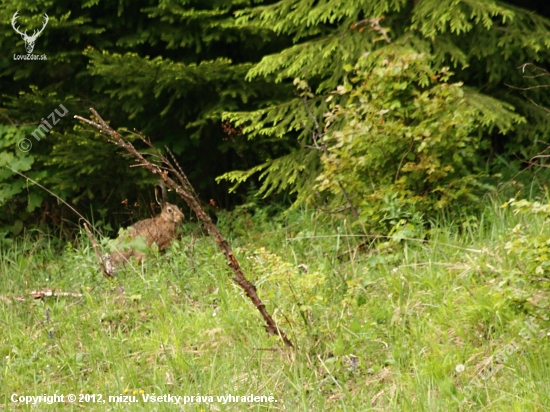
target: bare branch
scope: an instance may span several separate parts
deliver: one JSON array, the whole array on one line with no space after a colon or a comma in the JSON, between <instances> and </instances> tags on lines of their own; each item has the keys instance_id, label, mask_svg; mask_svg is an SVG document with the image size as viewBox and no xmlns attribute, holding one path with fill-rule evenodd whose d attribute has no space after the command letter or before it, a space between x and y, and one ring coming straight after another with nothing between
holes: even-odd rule
<instances>
[{"instance_id":1,"label":"bare branch","mask_svg":"<svg viewBox=\"0 0 550 412\"><path fill-rule=\"evenodd\" d=\"M540 85L532 86L524 88L514 86L504 83L505 85L506 86L513 89L525 91L540 88L546 88L550 87L550 85Z\"/></svg>"},{"instance_id":2,"label":"bare branch","mask_svg":"<svg viewBox=\"0 0 550 412\"><path fill-rule=\"evenodd\" d=\"M521 66L517 68L520 69L521 69L524 74L525 72L526 67L531 66L533 66L535 72L536 71L540 71L543 73L533 76L524 76L527 78L535 78L537 77L549 75L550 77L550 72L547 70L543 68L537 66L532 63L526 63Z\"/></svg>"},{"instance_id":3,"label":"bare branch","mask_svg":"<svg viewBox=\"0 0 550 412\"><path fill-rule=\"evenodd\" d=\"M547 108L538 104L535 102L530 98L526 96L525 96L532 104L541 109L545 111L549 114L550 114L550 109Z\"/></svg>"},{"instance_id":4,"label":"bare branch","mask_svg":"<svg viewBox=\"0 0 550 412\"><path fill-rule=\"evenodd\" d=\"M524 74L527 67L532 66L533 68L533 72L539 71L541 73L532 75L530 76L526 75L522 76L527 79L534 79L539 77L550 76L550 72L543 68L537 66L532 63L526 63L518 67ZM526 91L541 88L546 88L550 87L550 85L547 84L531 86L523 88L510 85L505 83L506 86L513 89L518 90Z\"/></svg>"},{"instance_id":5,"label":"bare branch","mask_svg":"<svg viewBox=\"0 0 550 412\"><path fill-rule=\"evenodd\" d=\"M144 139L145 143L151 147L159 157L164 165L163 167L148 160L117 132L109 126L94 109L89 109L98 121L96 122L76 115L75 118L95 128L111 137L111 142L124 149L134 157L136 162L144 167L154 174L160 176L166 185L174 190L188 205L194 211L198 218L205 226L207 230L214 238L219 248L224 255L228 264L234 273L233 282L243 289L246 294L261 314L266 324L265 328L269 335L278 335L288 347L293 347L292 343L286 335L278 326L266 309L264 304L259 297L254 284L247 280L228 242L221 234L210 217L203 209L190 183L180 167L176 168L157 148L152 145L149 139ZM179 184L171 178L170 174L177 177Z\"/></svg>"},{"instance_id":6,"label":"bare branch","mask_svg":"<svg viewBox=\"0 0 550 412\"><path fill-rule=\"evenodd\" d=\"M391 40L387 34L389 29L385 28L380 25L380 21L384 19L384 15L378 18L374 18L364 19L354 24L350 27L352 30L360 26L359 31L362 32L367 24L370 24L371 29L381 34L385 41L389 44L391 43Z\"/></svg>"},{"instance_id":7,"label":"bare branch","mask_svg":"<svg viewBox=\"0 0 550 412\"><path fill-rule=\"evenodd\" d=\"M113 268L107 268L105 265L104 259L102 257L100 252L99 247L93 235L89 229L86 223L84 223L84 228L96 254L99 264L105 277L110 278L116 278L116 276L114 276L114 270L111 269Z\"/></svg>"}]
</instances>

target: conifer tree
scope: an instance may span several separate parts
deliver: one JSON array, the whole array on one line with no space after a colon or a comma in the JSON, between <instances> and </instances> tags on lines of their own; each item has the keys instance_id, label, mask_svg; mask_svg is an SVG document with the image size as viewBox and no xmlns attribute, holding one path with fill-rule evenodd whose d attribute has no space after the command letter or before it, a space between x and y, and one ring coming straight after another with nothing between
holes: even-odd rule
<instances>
[{"instance_id":1,"label":"conifer tree","mask_svg":"<svg viewBox=\"0 0 550 412\"><path fill-rule=\"evenodd\" d=\"M280 35L292 36L294 44L280 52L266 56L248 72L247 79L264 78L285 86L293 81L295 92L265 108L250 112L232 112L225 115L251 139L275 138L296 143L293 149L283 156L272 159L246 171L234 171L220 177L240 184L258 172L263 182L259 192L264 195L280 190L296 192L298 202L313 197L316 179L325 171L321 159L332 135L345 126L345 122L326 124L322 121L334 108L352 104L356 111L358 102L348 98L357 73L356 66L363 56L379 51L390 58L403 49L429 56L429 66L437 73L450 66L449 82L463 82L463 97L470 110L475 109L477 121L474 132L481 135L476 156L478 169L488 161L487 155L508 145L509 150L533 148L536 133L546 129L547 121L533 114L533 107L505 84L521 84L525 81L517 68L524 61L548 62L550 55L550 21L530 11L508 4L491 0L457 1L422 0L418 1L397 0L363 1L339 0L312 1L282 0L274 4L259 6L239 12L240 23L244 26L270 28ZM429 83L429 77L419 78L414 88L419 91ZM472 163L470 168L462 171L465 177L479 172ZM517 129L502 142L502 134L513 126ZM530 121L524 122L514 114L514 107ZM391 106L391 98L382 95L382 100ZM385 93L394 94L390 84ZM396 79L395 90L400 89L400 82ZM539 94L539 98L545 101L549 98Z\"/></svg>"},{"instance_id":2,"label":"conifer tree","mask_svg":"<svg viewBox=\"0 0 550 412\"><path fill-rule=\"evenodd\" d=\"M275 38L269 29L237 26L233 15L237 9L253 5L252 1L190 0L93 0L77 3L64 0L53 2L42 0L9 0L0 10L0 18L7 23L18 10L17 26L31 33L42 25L45 12L49 18L47 25L36 41L34 53L47 55L46 61L15 61L12 56L26 54L23 41L9 24L0 25L0 40L2 47L0 82L2 124L19 128L30 124L30 132L61 103L70 111L40 142L27 135L34 145L28 155L34 160L32 170L42 172L39 180L62 197L89 209L88 204L108 215L126 210L121 200L129 199L131 205L139 199L137 188L151 185L151 178L140 170L130 169L116 152L116 148L105 145L100 136L84 132L72 119L72 115L86 113L92 105L116 126L135 128L150 136L158 147L168 146L178 157L201 194L223 204L221 193L213 178L229 168L254 166L248 159L260 158L266 149L263 142L251 145L239 137L240 131L221 124L222 111L258 108L257 104L279 92L277 88L267 88L263 79L248 83L244 78L253 63L286 42L284 38ZM14 174L3 177L3 184L23 189ZM12 201L25 208L26 197L22 196L16 201L16 193L9 191ZM7 163L0 158L0 167Z\"/></svg>"}]
</instances>

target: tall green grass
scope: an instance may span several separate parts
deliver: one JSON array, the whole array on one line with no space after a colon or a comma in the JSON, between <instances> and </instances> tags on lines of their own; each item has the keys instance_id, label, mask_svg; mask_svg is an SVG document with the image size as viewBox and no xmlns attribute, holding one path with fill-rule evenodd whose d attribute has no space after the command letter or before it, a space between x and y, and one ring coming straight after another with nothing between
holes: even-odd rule
<instances>
[{"instance_id":1,"label":"tall green grass","mask_svg":"<svg viewBox=\"0 0 550 412\"><path fill-rule=\"evenodd\" d=\"M243 410L340 411L550 411L548 322L540 312L532 311L521 293L535 296L536 290L513 274L519 258L503 249L512 228L521 222L536 234L547 230L542 217L516 215L500 207L499 202L490 202L482 213L454 222L446 215L434 218L430 231L409 232L399 239L368 239L358 236L347 221L332 220L305 209L275 216L243 210L220 216L219 225L228 236L246 273L278 323L294 342L295 350L286 349L277 338L267 336L257 311L231 280L231 274L212 241L190 223L165 255L150 257L143 267L136 265L119 273L119 283L106 281L99 272L93 251L84 237L62 247L46 235L33 240L23 239L1 245L0 272L3 287L0 296L0 368L4 410L32 410L9 401L12 395L94 394L111 395L153 394L160 395L273 395L277 403L195 403L186 405L133 403L40 404L36 410L134 410L239 411ZM47 289L81 293L81 297L64 296L33 300L28 292ZM526 323L534 332L525 334Z\"/></svg>"}]
</instances>

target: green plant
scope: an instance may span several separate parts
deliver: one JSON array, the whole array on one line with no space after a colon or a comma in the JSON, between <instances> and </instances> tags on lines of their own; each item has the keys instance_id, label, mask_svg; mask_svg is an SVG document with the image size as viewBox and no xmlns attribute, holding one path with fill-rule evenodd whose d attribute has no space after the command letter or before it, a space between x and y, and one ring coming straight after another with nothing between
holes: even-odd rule
<instances>
[{"instance_id":1,"label":"green plant","mask_svg":"<svg viewBox=\"0 0 550 412\"><path fill-rule=\"evenodd\" d=\"M501 284L506 285L506 289L511 299L525 310L535 313L539 316L547 317L547 312L550 307L548 303L550 299L550 204L537 201L511 199L503 204L503 208L511 208L514 214L518 214L527 218L509 230L506 242L501 246L507 253L514 263L505 274L505 281ZM536 217L540 224L534 224Z\"/></svg>"},{"instance_id":2,"label":"green plant","mask_svg":"<svg viewBox=\"0 0 550 412\"><path fill-rule=\"evenodd\" d=\"M320 173L320 151L311 150L321 134L328 131L315 127L329 110L327 98L345 110L347 95L332 93L336 89L348 92L350 73L356 65L367 68L378 50L385 48L392 68L400 70L399 54L424 56L423 65L411 64L412 69L420 69L420 77L414 78L413 72L398 75L387 72L396 84L365 82L364 95L370 93L389 105L395 93L400 108L380 107L391 112L377 120L394 117L400 109L403 121L416 119L417 124L403 126L430 134L417 143L416 152L408 152L411 143L404 139L395 147L386 147L398 137L384 135L383 142L363 142L364 146L380 156L380 145L391 152L388 161L396 161L394 180L407 176L400 194L392 190L393 182L385 182L383 187L375 187L380 197L406 194L414 199L426 198L429 191L438 190L443 194L432 203L442 205L456 198L467 197L475 185L479 184L482 172L507 171L507 166L494 158L527 158L539 146L537 135L547 136L548 117L538 112L516 91L503 85L533 85L534 99L541 104L548 101L548 95L541 86L545 80L541 75L523 79L517 63L528 61L548 61L550 44L550 20L505 2L484 1L340 1L306 2L295 0L282 0L268 5L261 5L237 12L241 25L270 29L280 35L292 36L294 44L277 53L267 55L248 72L248 80L263 78L277 84L283 92L294 80L295 90L257 110L228 112L223 116L243 128L243 134L252 140L287 143L286 152L244 169L224 174L219 179L242 183L257 173L262 184L257 194L262 196L281 191L292 193L298 203L311 199L313 186ZM437 107L435 103L461 109L453 121L465 123L456 131L457 147L451 143L453 114ZM344 124L332 125L330 132L352 133ZM529 121L519 123L519 117L510 113L512 106ZM442 152L456 149L461 160L450 158L455 154ZM405 95L423 107L412 107L412 101L400 100ZM440 147L441 153L430 152L430 144ZM383 131L384 126L376 123L369 126ZM441 126L446 137L434 131ZM390 124L387 131L401 134L401 130L392 130ZM354 116L348 108L347 112L350 122ZM388 51L388 44L395 46L393 53ZM505 136L497 134L506 130L512 131ZM402 157L406 167L398 167ZM356 102L357 118L361 109ZM370 100L371 108L378 103ZM494 125L500 130L491 132ZM428 146L419 148L423 141Z\"/></svg>"},{"instance_id":3,"label":"green plant","mask_svg":"<svg viewBox=\"0 0 550 412\"><path fill-rule=\"evenodd\" d=\"M18 235L23 230L24 222L34 210L42 204L44 193L38 188L31 184L24 178L17 174L17 172L26 172L33 180L44 176L46 172L34 171L30 170L36 158L27 151L32 143L29 139L31 129L27 127L20 128L13 126L0 126L0 221L2 225L0 235L1 239L10 232L14 235ZM22 210L21 204L26 204L26 208Z\"/></svg>"},{"instance_id":4,"label":"green plant","mask_svg":"<svg viewBox=\"0 0 550 412\"><path fill-rule=\"evenodd\" d=\"M334 209L346 207L356 213L360 223L370 229L389 229L396 224L415 221L416 225L422 222L420 217L452 204L456 206L475 202L479 193L488 189L483 180L486 176L483 169L481 151L486 147L482 136L496 128L501 134L510 131L514 124L524 120L512 112L510 106L465 88L459 83L449 83L451 74L447 68L437 71L432 66L430 57L406 48L389 46L359 59L348 86L341 88L334 94L347 97L346 102L333 104L326 121L321 160L322 168L315 187L320 193L331 192Z\"/></svg>"}]
</instances>

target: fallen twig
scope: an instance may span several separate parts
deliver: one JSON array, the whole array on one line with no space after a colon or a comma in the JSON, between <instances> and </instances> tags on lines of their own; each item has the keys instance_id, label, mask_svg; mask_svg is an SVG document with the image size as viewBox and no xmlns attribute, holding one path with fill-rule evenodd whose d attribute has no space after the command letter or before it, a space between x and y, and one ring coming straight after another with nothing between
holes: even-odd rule
<instances>
[{"instance_id":1,"label":"fallen twig","mask_svg":"<svg viewBox=\"0 0 550 412\"><path fill-rule=\"evenodd\" d=\"M45 289L47 290L34 291L30 292L30 296L34 299L42 299L46 297L80 297L84 296L80 293L72 292L64 292L57 290Z\"/></svg>"},{"instance_id":2,"label":"fallen twig","mask_svg":"<svg viewBox=\"0 0 550 412\"><path fill-rule=\"evenodd\" d=\"M22 295L16 296L10 296L0 295L0 301L11 304L12 300L20 302L24 302L30 297L33 299L43 299L49 297L80 297L84 296L80 293L72 292L63 292L58 290L47 289L41 290L29 292L27 297Z\"/></svg>"}]
</instances>

